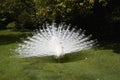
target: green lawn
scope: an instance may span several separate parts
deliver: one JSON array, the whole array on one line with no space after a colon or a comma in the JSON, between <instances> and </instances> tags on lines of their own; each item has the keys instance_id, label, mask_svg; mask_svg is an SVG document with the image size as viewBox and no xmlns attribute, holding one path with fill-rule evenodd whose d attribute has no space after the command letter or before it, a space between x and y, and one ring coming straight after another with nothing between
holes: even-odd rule
<instances>
[{"instance_id":1,"label":"green lawn","mask_svg":"<svg viewBox=\"0 0 120 80\"><path fill-rule=\"evenodd\" d=\"M57 63L55 59L52 57L46 57L38 58L40 57L24 58L18 58L14 57L14 53L10 50L16 48L17 44L20 42L20 38L25 36L26 33L22 32L16 32L8 30L3 30L5 31L0 31L0 80L120 80L120 54L119 47L120 46L116 45L120 43L115 44L102 46L96 49L92 49L84 51L83 51L73 54L66 55L65 57L61 59L61 63Z\"/></svg>"}]
</instances>

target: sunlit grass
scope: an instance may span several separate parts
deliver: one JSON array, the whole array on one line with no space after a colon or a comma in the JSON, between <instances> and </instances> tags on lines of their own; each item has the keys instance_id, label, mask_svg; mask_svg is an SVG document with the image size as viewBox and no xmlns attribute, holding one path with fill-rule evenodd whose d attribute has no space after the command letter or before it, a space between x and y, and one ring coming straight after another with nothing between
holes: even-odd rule
<instances>
[{"instance_id":1,"label":"sunlit grass","mask_svg":"<svg viewBox=\"0 0 120 80\"><path fill-rule=\"evenodd\" d=\"M13 51L11 54L11 49L12 49L16 48L17 44L16 41L20 42L19 41L20 37L24 37L25 33L19 32L4 31L0 31L0 80L119 80L120 78L120 54L115 51L111 48L102 48L92 49L84 51L78 52L79 53L65 55L65 57L61 58L61 63L57 63L57 61L52 57L46 57L38 58L40 57L24 58L18 58L14 57L15 52L14 54ZM5 37L2 36L4 35Z\"/></svg>"}]
</instances>

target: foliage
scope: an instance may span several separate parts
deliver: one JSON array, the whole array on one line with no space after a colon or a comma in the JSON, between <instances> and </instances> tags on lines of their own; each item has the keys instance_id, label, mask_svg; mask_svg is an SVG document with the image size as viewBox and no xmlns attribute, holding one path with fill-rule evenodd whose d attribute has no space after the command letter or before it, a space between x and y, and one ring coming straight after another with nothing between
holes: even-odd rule
<instances>
[{"instance_id":1,"label":"foliage","mask_svg":"<svg viewBox=\"0 0 120 80\"><path fill-rule=\"evenodd\" d=\"M29 28L33 26L31 25L33 21L32 19L34 15L35 11L34 10L34 2L33 4L32 0L24 0L26 1L22 0L2 0L0 4L0 11L1 9L0 14L0 24L4 24L2 25L0 25L2 28L6 28L6 25L12 22L16 22L16 28L21 29L23 29L29 26Z\"/></svg>"},{"instance_id":2,"label":"foliage","mask_svg":"<svg viewBox=\"0 0 120 80\"><path fill-rule=\"evenodd\" d=\"M80 20L88 15L94 14L93 13L92 9L94 5L94 0L63 0L24 0L26 1L20 0L2 0L0 4L0 10L1 8L0 15L1 24L7 25L9 23L15 21L16 23L16 28L22 28L20 29L26 28L30 29L33 25L36 25L32 28L34 28L35 26L42 25L45 21L50 22L54 20L59 23L62 22L71 23L75 24L75 22ZM103 2L101 1L100 1L101 3ZM5 27L4 25L3 27ZM104 4L105 6L105 3ZM9 7L6 7L7 6Z\"/></svg>"},{"instance_id":3,"label":"foliage","mask_svg":"<svg viewBox=\"0 0 120 80\"><path fill-rule=\"evenodd\" d=\"M40 21L41 19L42 17L43 19L42 18L43 22L46 21L52 21L54 20L59 23L62 22L67 22L71 23L75 20L76 22L75 18L77 17L81 18L79 17L85 16L93 13L92 12L91 10L93 6L93 2L91 1L92 2L84 0L82 1L66 0L51 0L53 1L47 0L45 1L41 0L37 0L35 1L37 9L36 14L38 15L36 15L40 20L37 21Z\"/></svg>"}]
</instances>

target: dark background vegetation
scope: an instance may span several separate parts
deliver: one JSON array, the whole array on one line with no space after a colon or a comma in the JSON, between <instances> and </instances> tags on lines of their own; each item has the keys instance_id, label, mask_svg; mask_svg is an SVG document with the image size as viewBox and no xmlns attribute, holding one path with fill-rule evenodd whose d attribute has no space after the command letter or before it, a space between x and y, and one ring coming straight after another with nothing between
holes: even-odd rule
<instances>
[{"instance_id":1,"label":"dark background vegetation","mask_svg":"<svg viewBox=\"0 0 120 80\"><path fill-rule=\"evenodd\" d=\"M73 27L76 26L85 30L86 30L87 33L91 33L93 36L94 37L101 41L119 41L120 39L120 1L118 0L0 0L0 29L11 29L20 31L21 30L33 30L44 24L46 22L51 23L54 21L57 23L65 22L67 24L71 24Z\"/></svg>"}]
</instances>

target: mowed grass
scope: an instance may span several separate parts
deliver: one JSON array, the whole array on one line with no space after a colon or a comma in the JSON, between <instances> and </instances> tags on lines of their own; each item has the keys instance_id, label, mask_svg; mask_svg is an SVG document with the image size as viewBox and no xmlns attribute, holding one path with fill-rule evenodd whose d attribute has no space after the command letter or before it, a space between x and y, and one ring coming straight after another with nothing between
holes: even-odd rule
<instances>
[{"instance_id":1,"label":"mowed grass","mask_svg":"<svg viewBox=\"0 0 120 80\"><path fill-rule=\"evenodd\" d=\"M57 61L52 57L40 57L22 58L18 58L14 57L14 55L15 53L11 51L11 49L15 49L20 42L20 38L24 37L26 33L22 32L16 32L8 30L4 30L6 31L0 31L0 80L120 80L120 55L119 50L118 48L116 52L115 49L111 47L108 47L102 46L96 49L91 49L87 50L72 54L64 55L66 56L60 59L61 63L57 63ZM115 45L111 45L109 46L113 46ZM117 47L119 46L114 46Z\"/></svg>"}]
</instances>

